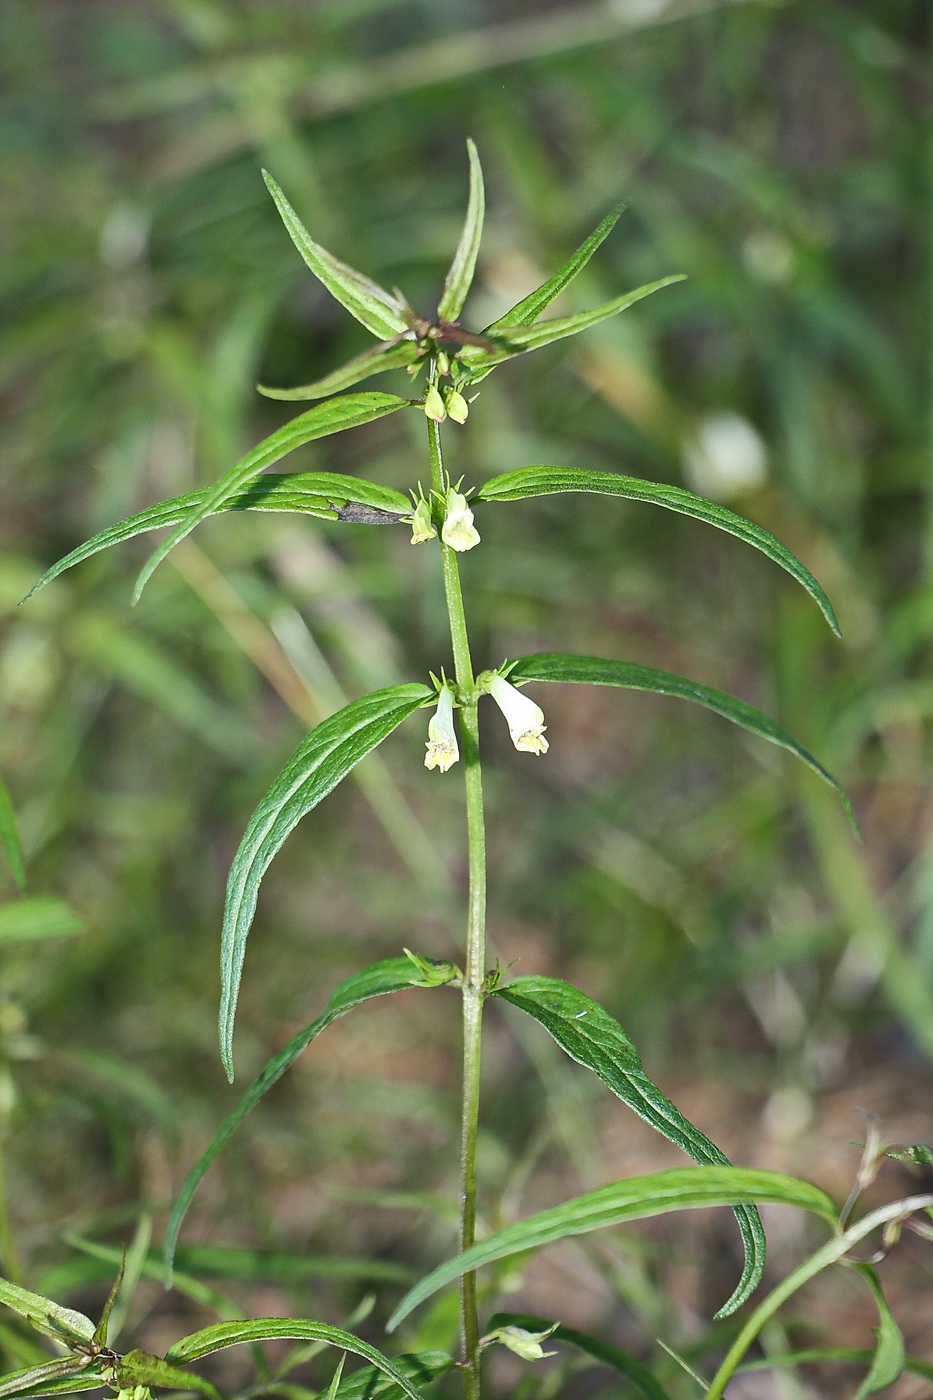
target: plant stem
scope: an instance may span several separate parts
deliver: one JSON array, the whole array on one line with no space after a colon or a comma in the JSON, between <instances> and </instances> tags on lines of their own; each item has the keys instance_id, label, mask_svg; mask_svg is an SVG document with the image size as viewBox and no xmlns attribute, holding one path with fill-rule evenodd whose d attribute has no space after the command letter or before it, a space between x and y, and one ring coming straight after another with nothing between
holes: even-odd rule
<instances>
[{"instance_id":1,"label":"plant stem","mask_svg":"<svg viewBox=\"0 0 933 1400\"><path fill-rule=\"evenodd\" d=\"M474 1244L476 1211L476 1157L480 1084L482 1006L484 1002L486 881L484 813L477 704L475 685L456 551L441 542L442 566L456 680L461 702L460 713L465 776L469 882L465 964L463 984L463 1072L461 1126L461 1168L460 1247L462 1251ZM460 1280L461 1333L466 1400L478 1400L480 1392L480 1355L475 1273L464 1274ZM439 424L427 419L433 490L443 497L445 486ZM432 365L431 383L435 383L436 371Z\"/></svg>"}]
</instances>

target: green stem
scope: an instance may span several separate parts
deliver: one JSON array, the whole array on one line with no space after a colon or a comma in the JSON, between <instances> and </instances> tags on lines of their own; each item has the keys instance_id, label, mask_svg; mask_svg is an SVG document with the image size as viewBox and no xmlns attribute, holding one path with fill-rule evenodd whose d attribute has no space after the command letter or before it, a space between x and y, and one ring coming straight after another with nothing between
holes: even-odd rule
<instances>
[{"instance_id":1,"label":"green stem","mask_svg":"<svg viewBox=\"0 0 933 1400\"><path fill-rule=\"evenodd\" d=\"M461 1128L461 1173L460 1248L466 1250L475 1242L476 1198L476 1159L480 1081L482 1013L484 999L486 878L484 813L477 704L475 685L456 551L441 542L442 567L459 701L465 775L469 882L466 951L463 985L463 1074ZM476 1297L476 1276L471 1271L460 1278L461 1333L466 1400L478 1400L480 1392L480 1337ZM427 419L433 490L442 498L446 490L439 424ZM436 381L433 365L430 383Z\"/></svg>"}]
</instances>

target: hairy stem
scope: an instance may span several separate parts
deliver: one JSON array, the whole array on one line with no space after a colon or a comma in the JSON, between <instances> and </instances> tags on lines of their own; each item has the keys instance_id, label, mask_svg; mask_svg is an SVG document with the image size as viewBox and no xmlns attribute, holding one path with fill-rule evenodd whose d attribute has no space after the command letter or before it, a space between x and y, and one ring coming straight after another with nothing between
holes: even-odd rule
<instances>
[{"instance_id":1,"label":"hairy stem","mask_svg":"<svg viewBox=\"0 0 933 1400\"><path fill-rule=\"evenodd\" d=\"M476 1158L480 1081L482 1007L484 1001L486 878L484 811L475 684L456 552L441 542L442 566L457 686L461 700L460 716L465 774L469 883L463 998L463 1074L461 1128L461 1174L460 1247L462 1251L474 1244L476 1211ZM475 1273L470 1272L460 1278L461 1328L466 1400L478 1400L480 1389L479 1361L480 1355ZM446 488L441 450L440 425L428 419L428 431L433 490L442 496Z\"/></svg>"}]
</instances>

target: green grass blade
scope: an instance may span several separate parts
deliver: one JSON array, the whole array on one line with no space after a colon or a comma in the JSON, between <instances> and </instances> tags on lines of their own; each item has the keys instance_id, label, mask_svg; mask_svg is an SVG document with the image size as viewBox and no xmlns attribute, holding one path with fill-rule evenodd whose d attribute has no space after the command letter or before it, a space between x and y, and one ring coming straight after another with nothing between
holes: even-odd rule
<instances>
[{"instance_id":1,"label":"green grass blade","mask_svg":"<svg viewBox=\"0 0 933 1400\"><path fill-rule=\"evenodd\" d=\"M711 1140L682 1115L646 1074L637 1051L621 1025L597 1003L564 980L528 975L496 990L495 995L534 1018L572 1059L594 1072L626 1105L699 1164L730 1166L728 1159ZM766 1241L759 1214L751 1205L736 1206L735 1213L743 1241L745 1262L741 1278L733 1294L715 1316L728 1316L744 1303L760 1282L765 1265Z\"/></svg>"},{"instance_id":2,"label":"green grass blade","mask_svg":"<svg viewBox=\"0 0 933 1400\"><path fill-rule=\"evenodd\" d=\"M335 1400L401 1400L404 1393L399 1384L383 1371L373 1366L367 1366L342 1379L336 1391ZM394 1367L416 1385L423 1387L453 1369L455 1363L451 1356L439 1350L433 1350L402 1355L393 1359Z\"/></svg>"},{"instance_id":3,"label":"green grass blade","mask_svg":"<svg viewBox=\"0 0 933 1400\"><path fill-rule=\"evenodd\" d=\"M872 1295L878 1312L879 1324L876 1334L876 1344L869 1371L854 1396L852 1400L867 1400L868 1396L894 1383L905 1369L905 1347L902 1333L887 1304L877 1272L870 1264L859 1262L854 1266L864 1279Z\"/></svg>"},{"instance_id":4,"label":"green grass blade","mask_svg":"<svg viewBox=\"0 0 933 1400\"><path fill-rule=\"evenodd\" d=\"M328 290L364 327L382 341L408 330L400 300L364 274L342 262L313 240L272 175L263 169L263 178L289 234L307 266Z\"/></svg>"},{"instance_id":5,"label":"green grass blade","mask_svg":"<svg viewBox=\"0 0 933 1400\"><path fill-rule=\"evenodd\" d=\"M438 320L442 322L457 322L472 283L483 229L485 206L485 196L482 169L474 142L468 138L467 143L470 167L470 180L468 206L464 224L452 264L447 274L437 310Z\"/></svg>"},{"instance_id":6,"label":"green grass blade","mask_svg":"<svg viewBox=\"0 0 933 1400\"><path fill-rule=\"evenodd\" d=\"M411 503L405 496L391 488L337 473L320 472L316 473L266 473L209 512L256 510L294 512L328 520L339 519L339 508L351 503L368 505L380 510L402 514L411 514ZM203 505L210 488L206 488L161 502L105 529L52 565L24 596L23 602L62 573L102 550L124 542L142 533L178 524L187 514Z\"/></svg>"},{"instance_id":7,"label":"green grass blade","mask_svg":"<svg viewBox=\"0 0 933 1400\"><path fill-rule=\"evenodd\" d=\"M394 395L367 392L358 394L339 396L316 406L295 418L260 443L230 468L215 485L205 491L198 505L191 507L169 536L153 554L139 575L132 599L136 602L151 575L172 548L206 517L222 508L266 468L303 444L369 422L410 405L410 401Z\"/></svg>"},{"instance_id":8,"label":"green grass blade","mask_svg":"<svg viewBox=\"0 0 933 1400\"><path fill-rule=\"evenodd\" d=\"M579 1350L631 1380L647 1400L672 1400L669 1394L646 1366L622 1348L558 1323L548 1338L548 1343L563 1342ZM488 1333L502 1326L517 1326L532 1331L545 1331L553 1325L553 1321L528 1314L496 1313L485 1326Z\"/></svg>"},{"instance_id":9,"label":"green grass blade","mask_svg":"<svg viewBox=\"0 0 933 1400\"><path fill-rule=\"evenodd\" d=\"M237 997L247 939L256 906L260 882L271 860L298 821L332 791L351 769L435 692L422 684L406 684L378 690L349 704L316 726L295 752L254 812L233 862L228 881L221 954L222 995L219 1020L221 1053L228 1076L232 1079L232 1039Z\"/></svg>"},{"instance_id":10,"label":"green grass blade","mask_svg":"<svg viewBox=\"0 0 933 1400\"><path fill-rule=\"evenodd\" d=\"M519 659L508 671L508 678L514 683L526 680L612 685L682 698L702 705L766 740L792 752L834 789L853 828L858 830L849 798L834 777L779 724L749 704L725 693L677 675L634 663L558 653L543 653Z\"/></svg>"},{"instance_id":11,"label":"green grass blade","mask_svg":"<svg viewBox=\"0 0 933 1400\"><path fill-rule=\"evenodd\" d=\"M612 473L591 472L541 466L534 466L509 472L486 482L472 498L471 504L477 501L509 501L573 491L617 496L658 505L705 522L727 532L753 546L783 568L801 584L815 601L837 637L840 633L832 605L819 583L797 558L769 532L720 505L675 486Z\"/></svg>"},{"instance_id":12,"label":"green grass blade","mask_svg":"<svg viewBox=\"0 0 933 1400\"><path fill-rule=\"evenodd\" d=\"M594 253L612 230L626 207L623 201L616 205L591 234L551 278L519 302L484 330L483 335L493 335L510 327L528 325L536 321L545 308L564 291L587 264Z\"/></svg>"},{"instance_id":13,"label":"green grass blade","mask_svg":"<svg viewBox=\"0 0 933 1400\"><path fill-rule=\"evenodd\" d=\"M341 1329L305 1319L277 1318L263 1318L257 1320L214 1324L184 1338L173 1346L166 1355L166 1362L186 1364L223 1348L240 1344L279 1338L297 1340L322 1341L362 1357L394 1381L411 1400L423 1400L422 1396L402 1369L365 1341Z\"/></svg>"},{"instance_id":14,"label":"green grass blade","mask_svg":"<svg viewBox=\"0 0 933 1400\"><path fill-rule=\"evenodd\" d=\"M536 323L532 325L507 328L503 333L488 336L499 343L499 348L492 352L477 346L467 345L458 350L457 357L466 367L468 372L483 373L489 368L519 354L541 348L556 341L579 333L615 315L660 289L684 280L684 274L665 277L645 285L588 311Z\"/></svg>"},{"instance_id":15,"label":"green grass blade","mask_svg":"<svg viewBox=\"0 0 933 1400\"><path fill-rule=\"evenodd\" d=\"M492 1262L572 1236L639 1219L651 1218L674 1210L768 1202L790 1205L813 1212L833 1224L837 1216L829 1198L815 1186L775 1172L720 1166L704 1166L671 1170L611 1183L509 1226L439 1266L405 1295L386 1326L392 1331L417 1306L451 1281Z\"/></svg>"},{"instance_id":16,"label":"green grass blade","mask_svg":"<svg viewBox=\"0 0 933 1400\"><path fill-rule=\"evenodd\" d=\"M26 885L24 858L14 809L6 786L0 778L0 843L6 855L15 882L20 891L25 891Z\"/></svg>"},{"instance_id":17,"label":"green grass blade","mask_svg":"<svg viewBox=\"0 0 933 1400\"><path fill-rule=\"evenodd\" d=\"M176 1200L168 1226L164 1248L164 1264L166 1272L166 1286L170 1286L175 1252L182 1223L201 1180L244 1118L315 1038L338 1017L371 998L397 991L417 984L419 973L409 958L402 957L382 961L349 977L335 988L323 1013L291 1038L269 1062L221 1125L208 1147L188 1174Z\"/></svg>"},{"instance_id":18,"label":"green grass blade","mask_svg":"<svg viewBox=\"0 0 933 1400\"><path fill-rule=\"evenodd\" d=\"M341 392L371 375L398 368L403 368L414 364L419 358L418 347L412 340L404 340L400 344L392 340L368 349L325 377L307 385L289 389L273 388L261 385L257 386L259 392L270 399L291 401L316 399Z\"/></svg>"}]
</instances>

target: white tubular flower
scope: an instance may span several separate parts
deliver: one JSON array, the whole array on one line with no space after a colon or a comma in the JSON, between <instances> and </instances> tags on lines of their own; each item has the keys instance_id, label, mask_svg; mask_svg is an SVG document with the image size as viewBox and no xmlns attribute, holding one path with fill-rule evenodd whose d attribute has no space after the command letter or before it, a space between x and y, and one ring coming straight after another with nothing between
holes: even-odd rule
<instances>
[{"instance_id":1,"label":"white tubular flower","mask_svg":"<svg viewBox=\"0 0 933 1400\"><path fill-rule=\"evenodd\" d=\"M540 755L548 751L548 742L544 737L544 714L539 706L501 676L497 674L489 684L489 691L505 717L508 724L511 738L516 749Z\"/></svg>"},{"instance_id":2,"label":"white tubular flower","mask_svg":"<svg viewBox=\"0 0 933 1400\"><path fill-rule=\"evenodd\" d=\"M412 532L411 542L413 545L425 542L435 537L437 533L432 521L430 507L428 501L422 497L417 501L411 518Z\"/></svg>"},{"instance_id":3,"label":"white tubular flower","mask_svg":"<svg viewBox=\"0 0 933 1400\"><path fill-rule=\"evenodd\" d=\"M459 751L453 719L453 697L451 689L445 683L439 691L437 709L428 726L428 740L426 746L425 765L429 770L436 768L445 773L459 758Z\"/></svg>"},{"instance_id":4,"label":"white tubular flower","mask_svg":"<svg viewBox=\"0 0 933 1400\"><path fill-rule=\"evenodd\" d=\"M447 493L445 518L441 533L443 542L458 552L464 552L476 546L480 541L480 536L473 523L474 519L472 510L468 507L466 496L450 488Z\"/></svg>"}]
</instances>

